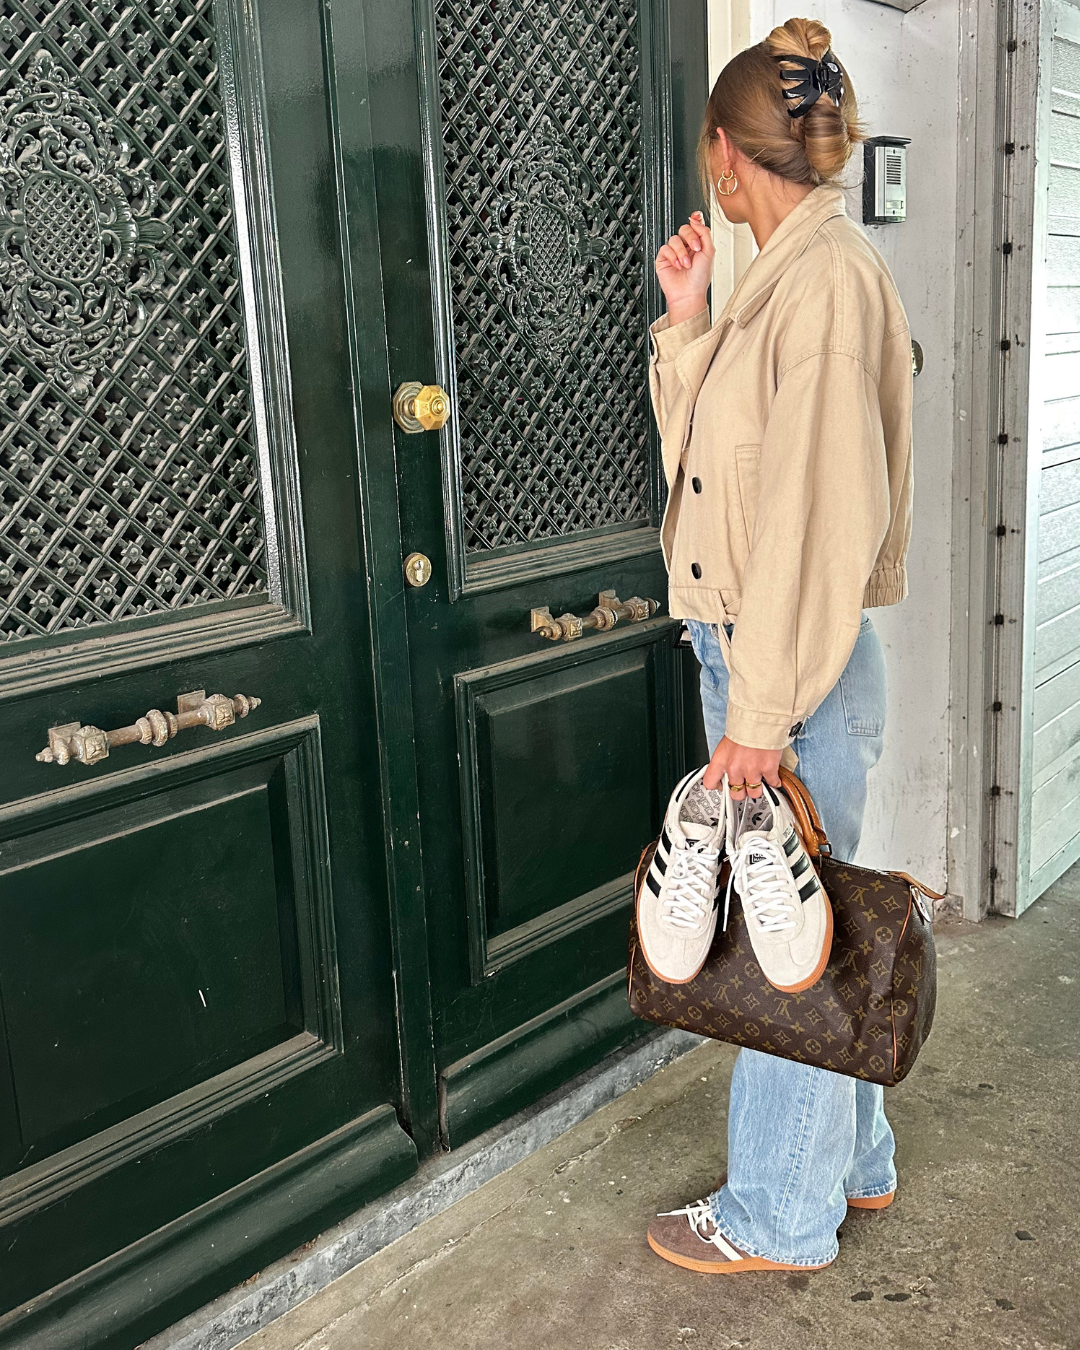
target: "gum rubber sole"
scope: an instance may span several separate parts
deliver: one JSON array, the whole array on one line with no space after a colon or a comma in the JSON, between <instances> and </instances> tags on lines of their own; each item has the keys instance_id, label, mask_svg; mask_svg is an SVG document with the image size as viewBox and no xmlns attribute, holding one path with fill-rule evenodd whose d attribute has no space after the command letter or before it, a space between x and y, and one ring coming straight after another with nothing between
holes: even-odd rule
<instances>
[{"instance_id":1,"label":"gum rubber sole","mask_svg":"<svg viewBox=\"0 0 1080 1350\"><path fill-rule=\"evenodd\" d=\"M802 981L792 986L781 986L769 981L779 992L794 994L805 991L820 980L828 965L831 955L834 931L834 924L832 906L827 896L822 888L822 893L827 912L827 924L821 957L817 966L811 975Z\"/></svg>"},{"instance_id":2,"label":"gum rubber sole","mask_svg":"<svg viewBox=\"0 0 1080 1350\"><path fill-rule=\"evenodd\" d=\"M881 1210L890 1206L894 1201L896 1192L894 1191L876 1197L854 1198L848 1198L847 1203L849 1207L858 1209L871 1210Z\"/></svg>"},{"instance_id":3,"label":"gum rubber sole","mask_svg":"<svg viewBox=\"0 0 1080 1350\"><path fill-rule=\"evenodd\" d=\"M637 942L643 958L648 968L657 978L665 983L677 986L691 983L698 975L705 964L712 945L712 938L699 966L692 974L681 979L677 979L664 974L655 968L651 962L641 937L640 908L642 897L640 892L635 902L635 925L637 932Z\"/></svg>"},{"instance_id":4,"label":"gum rubber sole","mask_svg":"<svg viewBox=\"0 0 1080 1350\"><path fill-rule=\"evenodd\" d=\"M705 1274L732 1274L762 1271L797 1272L811 1272L824 1269L829 1263L821 1266L811 1267L770 1262L763 1258L747 1257L734 1261L699 1261L664 1248L651 1235L647 1234L648 1243L652 1250L663 1259L682 1268Z\"/></svg>"}]
</instances>

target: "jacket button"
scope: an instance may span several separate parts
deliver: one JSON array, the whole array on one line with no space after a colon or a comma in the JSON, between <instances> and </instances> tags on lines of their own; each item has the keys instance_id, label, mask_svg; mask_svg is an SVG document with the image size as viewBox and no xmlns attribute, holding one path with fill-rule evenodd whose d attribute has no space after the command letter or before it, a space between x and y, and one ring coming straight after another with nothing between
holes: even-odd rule
<instances>
[{"instance_id":1,"label":"jacket button","mask_svg":"<svg viewBox=\"0 0 1080 1350\"><path fill-rule=\"evenodd\" d=\"M699 495L702 491L702 487L701 480L697 477L692 477L692 483L693 491Z\"/></svg>"},{"instance_id":2,"label":"jacket button","mask_svg":"<svg viewBox=\"0 0 1080 1350\"><path fill-rule=\"evenodd\" d=\"M702 575L702 569L699 563L695 562L691 566L692 573L695 579L700 579Z\"/></svg>"}]
</instances>

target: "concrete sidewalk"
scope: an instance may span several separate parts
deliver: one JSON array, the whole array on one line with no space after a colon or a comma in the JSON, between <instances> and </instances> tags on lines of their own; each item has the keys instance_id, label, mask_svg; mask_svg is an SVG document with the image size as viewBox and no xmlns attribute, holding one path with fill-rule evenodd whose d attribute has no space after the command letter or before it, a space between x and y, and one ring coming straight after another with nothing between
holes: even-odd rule
<instances>
[{"instance_id":1,"label":"concrete sidewalk","mask_svg":"<svg viewBox=\"0 0 1080 1350\"><path fill-rule=\"evenodd\" d=\"M244 1344L246 1350L662 1350L686 1346L700 1350L842 1350L859 1345L918 1350L937 1346L1050 1350L1080 1347L1080 1297L1077 1142L1080 1131L1080 871L1078 867L1020 920L941 929L938 936L940 992L936 1028L909 1082L886 1094L898 1141L899 1195L891 1210L850 1215L841 1230L841 1253L834 1266L817 1274L695 1275L659 1261L644 1244L650 1215L709 1192L725 1163L725 1103L734 1050L708 1042L445 1212L371 1258Z\"/></svg>"}]
</instances>

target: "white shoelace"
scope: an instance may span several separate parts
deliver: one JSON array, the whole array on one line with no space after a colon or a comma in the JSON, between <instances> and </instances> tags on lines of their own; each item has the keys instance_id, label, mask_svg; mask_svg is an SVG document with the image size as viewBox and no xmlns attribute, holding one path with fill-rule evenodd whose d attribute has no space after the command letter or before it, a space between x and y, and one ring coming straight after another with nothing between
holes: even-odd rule
<instances>
[{"instance_id":1,"label":"white shoelace","mask_svg":"<svg viewBox=\"0 0 1080 1350\"><path fill-rule=\"evenodd\" d=\"M696 1201L678 1210L661 1213L657 1217L686 1217L694 1233L703 1241L709 1242L731 1260L741 1259L740 1254L729 1244L716 1227L711 1205L708 1200ZM706 1223L714 1228L712 1234L705 1232Z\"/></svg>"},{"instance_id":2,"label":"white shoelace","mask_svg":"<svg viewBox=\"0 0 1080 1350\"><path fill-rule=\"evenodd\" d=\"M796 909L790 895L791 879L782 849L775 842L763 839L747 840L745 848L738 849L729 881L734 883L743 902L747 917L753 919L763 932L776 932L795 927Z\"/></svg>"},{"instance_id":3,"label":"white shoelace","mask_svg":"<svg viewBox=\"0 0 1080 1350\"><path fill-rule=\"evenodd\" d=\"M672 926L684 928L698 928L714 903L715 870L719 857L719 850L701 849L692 852L684 849L676 849L671 860L671 884L667 894L661 919Z\"/></svg>"}]
</instances>

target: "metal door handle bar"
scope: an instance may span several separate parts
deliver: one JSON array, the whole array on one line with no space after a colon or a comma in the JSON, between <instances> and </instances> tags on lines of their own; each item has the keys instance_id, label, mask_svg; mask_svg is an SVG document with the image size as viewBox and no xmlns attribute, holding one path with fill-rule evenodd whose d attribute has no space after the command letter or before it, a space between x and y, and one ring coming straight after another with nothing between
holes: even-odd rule
<instances>
[{"instance_id":1,"label":"metal door handle bar","mask_svg":"<svg viewBox=\"0 0 1080 1350\"><path fill-rule=\"evenodd\" d=\"M89 766L108 757L112 748L133 743L163 745L181 730L201 725L217 732L233 724L237 717L245 717L262 703L260 698L239 694L232 698L219 694L206 695L204 689L177 696L177 714L152 709L129 726L109 731L76 722L48 728L48 746L35 756L37 761L65 765L72 759Z\"/></svg>"},{"instance_id":2,"label":"metal door handle bar","mask_svg":"<svg viewBox=\"0 0 1080 1350\"><path fill-rule=\"evenodd\" d=\"M597 606L584 618L567 613L557 618L553 617L548 606L530 609L530 629L551 641L571 641L581 637L585 629L610 630L622 619L635 624L649 618L657 612L659 605L657 601L634 596L625 602L619 600L614 590L606 590L599 593Z\"/></svg>"}]
</instances>

